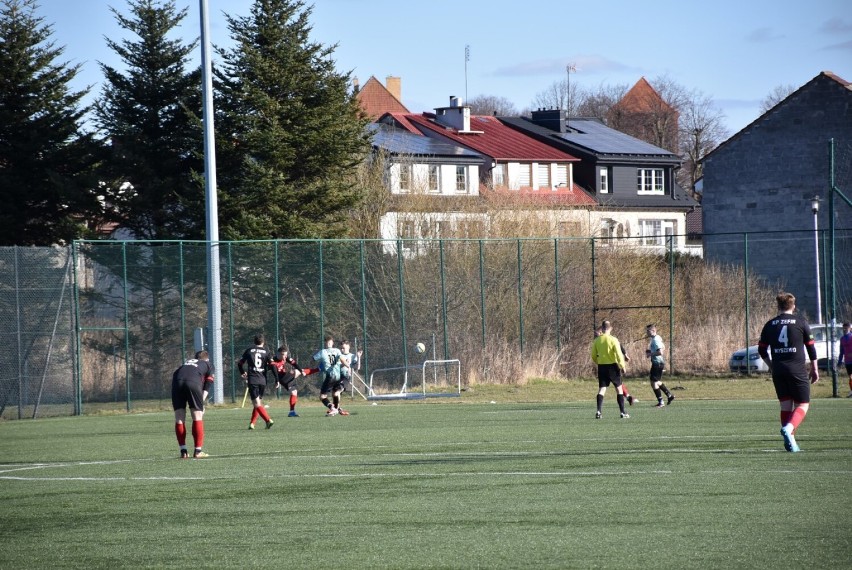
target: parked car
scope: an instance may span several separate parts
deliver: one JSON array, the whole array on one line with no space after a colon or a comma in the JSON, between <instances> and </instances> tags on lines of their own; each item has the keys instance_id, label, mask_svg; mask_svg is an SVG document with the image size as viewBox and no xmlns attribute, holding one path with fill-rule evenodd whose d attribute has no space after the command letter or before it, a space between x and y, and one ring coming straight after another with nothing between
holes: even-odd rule
<instances>
[{"instance_id":1,"label":"parked car","mask_svg":"<svg viewBox=\"0 0 852 570\"><path fill-rule=\"evenodd\" d=\"M740 349L732 353L729 362L729 367L732 372L746 373L747 370L754 373L769 372L767 365L759 356L757 344L744 349ZM828 369L829 350L827 334L829 330L827 326L822 324L811 325L811 330L814 336L818 367L822 369ZM834 359L839 353L839 340L843 333L841 326L835 326Z\"/></svg>"}]
</instances>

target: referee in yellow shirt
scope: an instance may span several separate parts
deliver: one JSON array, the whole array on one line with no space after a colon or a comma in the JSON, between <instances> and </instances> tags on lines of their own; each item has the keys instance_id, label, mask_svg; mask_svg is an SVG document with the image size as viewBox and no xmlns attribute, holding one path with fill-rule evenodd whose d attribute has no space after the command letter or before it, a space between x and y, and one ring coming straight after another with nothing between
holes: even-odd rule
<instances>
[{"instance_id":1,"label":"referee in yellow shirt","mask_svg":"<svg viewBox=\"0 0 852 570\"><path fill-rule=\"evenodd\" d=\"M611 334L612 326L610 320L604 320L601 326L602 334L595 338L591 350L592 361L597 365L598 372L599 390L597 397L597 404L596 419L600 419L604 398L607 388L610 384L615 385L617 392L617 400L620 410L620 418L630 418L625 411L624 404L625 400L623 392L621 375L625 368L625 360L618 339Z\"/></svg>"}]
</instances>

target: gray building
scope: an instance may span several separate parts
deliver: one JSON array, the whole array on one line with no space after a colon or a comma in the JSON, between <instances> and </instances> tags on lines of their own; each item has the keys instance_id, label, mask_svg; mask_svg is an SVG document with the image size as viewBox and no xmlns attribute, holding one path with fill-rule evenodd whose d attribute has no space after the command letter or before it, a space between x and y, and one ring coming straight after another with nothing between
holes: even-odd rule
<instances>
[{"instance_id":1,"label":"gray building","mask_svg":"<svg viewBox=\"0 0 852 570\"><path fill-rule=\"evenodd\" d=\"M747 256L749 268L772 285L789 290L797 296L799 309L814 323L817 319L817 247L820 251L821 277L825 275L823 253L829 225L827 201L830 185L829 140L835 140L836 185L847 197L852 195L850 168L852 161L852 84L829 72L822 72L704 157L703 206L706 259L729 264L743 264ZM847 313L852 307L852 232L840 231L836 242L838 319L851 318ZM838 229L852 230L852 208L841 199L836 199L835 224ZM821 199L816 221L820 232L814 232L815 218L811 204L814 197ZM825 304L825 278L820 282ZM749 232L747 241L742 232Z\"/></svg>"}]
</instances>

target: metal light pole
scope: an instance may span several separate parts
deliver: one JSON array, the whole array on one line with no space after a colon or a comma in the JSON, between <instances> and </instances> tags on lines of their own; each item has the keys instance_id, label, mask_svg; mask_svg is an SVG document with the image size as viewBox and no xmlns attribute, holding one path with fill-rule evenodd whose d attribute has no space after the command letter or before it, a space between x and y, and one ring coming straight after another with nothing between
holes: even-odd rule
<instances>
[{"instance_id":1,"label":"metal light pole","mask_svg":"<svg viewBox=\"0 0 852 570\"><path fill-rule=\"evenodd\" d=\"M569 63L566 67L567 81L566 80L567 88L567 97L566 120L566 131L570 132L570 125L571 103L570 76L571 72L576 72L576 67L573 63Z\"/></svg>"},{"instance_id":2,"label":"metal light pole","mask_svg":"<svg viewBox=\"0 0 852 570\"><path fill-rule=\"evenodd\" d=\"M814 217L814 233L815 255L816 279L816 295L817 323L822 323L820 280L819 246L818 221L818 217L820 198L815 195L811 200L811 206Z\"/></svg>"},{"instance_id":3,"label":"metal light pole","mask_svg":"<svg viewBox=\"0 0 852 570\"><path fill-rule=\"evenodd\" d=\"M213 117L212 68L210 56L209 24L207 0L200 0L203 117L205 170L205 183L207 259L208 349L215 374L224 379L222 351L219 239L215 152ZM224 382L219 381L214 384L213 402L220 405L224 400Z\"/></svg>"}]
</instances>

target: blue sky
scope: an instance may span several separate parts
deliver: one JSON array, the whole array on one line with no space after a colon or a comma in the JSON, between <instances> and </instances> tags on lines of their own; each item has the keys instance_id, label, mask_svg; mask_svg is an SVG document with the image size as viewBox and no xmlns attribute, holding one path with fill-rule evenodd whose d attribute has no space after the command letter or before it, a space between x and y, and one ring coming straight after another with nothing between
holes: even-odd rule
<instances>
[{"instance_id":1,"label":"blue sky","mask_svg":"<svg viewBox=\"0 0 852 570\"><path fill-rule=\"evenodd\" d=\"M509 99L520 109L531 107L536 95L564 77L568 62L577 66L570 80L586 88L620 84L633 85L642 75L650 80L662 75L712 98L725 116L725 123L732 134L758 117L760 101L779 85L801 86L824 70L852 81L852 13L847 0L715 0L707 3L690 0L600 0L594 3L565 0L465 0L316 0L311 18L314 41L337 46L334 55L339 71L352 71L362 84L372 75L383 82L388 74L401 77L403 103L414 113L448 105L450 96L496 95ZM123 37L109 6L127 14L126 0L40 0L39 14L54 27L54 41L67 49L61 59L84 66L74 88L90 85L99 93L102 78L97 61L120 68L119 59L106 46L104 36L117 40ZM238 16L248 15L252 0L208 0L212 42L221 46L229 42L223 11ZM178 0L177 5L190 9L180 33L189 39L199 36L199 0ZM465 76L465 46L471 47Z\"/></svg>"}]
</instances>

